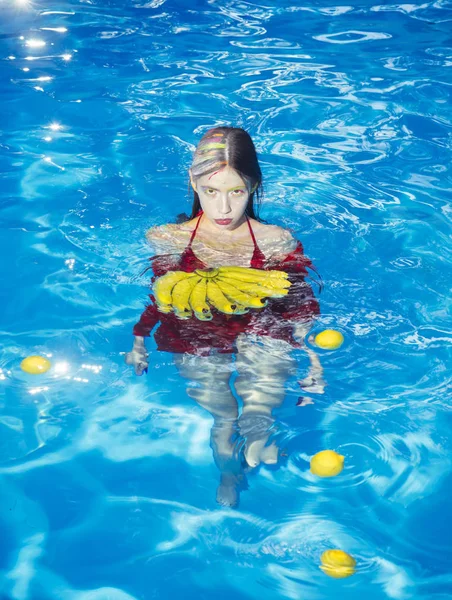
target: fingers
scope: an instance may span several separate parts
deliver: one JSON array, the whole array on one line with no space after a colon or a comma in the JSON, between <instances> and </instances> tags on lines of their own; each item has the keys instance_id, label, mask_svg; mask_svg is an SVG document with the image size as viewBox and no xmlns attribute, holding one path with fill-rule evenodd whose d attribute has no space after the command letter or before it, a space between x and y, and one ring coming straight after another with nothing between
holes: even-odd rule
<instances>
[{"instance_id":1,"label":"fingers","mask_svg":"<svg viewBox=\"0 0 452 600\"><path fill-rule=\"evenodd\" d=\"M147 353L139 353L135 351L132 351L125 354L124 359L126 364L134 367L134 371L137 376L140 376L144 373L148 374L148 364L147 359L148 357Z\"/></svg>"},{"instance_id":2,"label":"fingers","mask_svg":"<svg viewBox=\"0 0 452 600\"><path fill-rule=\"evenodd\" d=\"M145 373L147 374L148 370L148 363L140 361L135 365L135 373L137 376L141 376L144 372Z\"/></svg>"}]
</instances>

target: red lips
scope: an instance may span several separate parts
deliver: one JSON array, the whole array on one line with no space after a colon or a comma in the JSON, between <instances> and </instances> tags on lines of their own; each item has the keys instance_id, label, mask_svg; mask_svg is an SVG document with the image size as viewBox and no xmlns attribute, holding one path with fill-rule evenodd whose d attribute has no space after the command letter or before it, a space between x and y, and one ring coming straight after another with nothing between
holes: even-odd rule
<instances>
[{"instance_id":1,"label":"red lips","mask_svg":"<svg viewBox=\"0 0 452 600\"><path fill-rule=\"evenodd\" d=\"M230 224L232 221L232 219L215 219L215 221L217 224L225 226Z\"/></svg>"}]
</instances>

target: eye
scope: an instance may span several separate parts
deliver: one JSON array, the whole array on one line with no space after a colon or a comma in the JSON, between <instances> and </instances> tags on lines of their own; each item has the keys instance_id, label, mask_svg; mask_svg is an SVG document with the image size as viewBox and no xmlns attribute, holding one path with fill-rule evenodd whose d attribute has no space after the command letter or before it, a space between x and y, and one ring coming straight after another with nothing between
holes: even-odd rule
<instances>
[{"instance_id":1,"label":"eye","mask_svg":"<svg viewBox=\"0 0 452 600\"><path fill-rule=\"evenodd\" d=\"M244 194L245 192L245 190L243 189L237 189L235 190L234 190L230 193L234 196L239 196Z\"/></svg>"},{"instance_id":2,"label":"eye","mask_svg":"<svg viewBox=\"0 0 452 600\"><path fill-rule=\"evenodd\" d=\"M214 195L216 192L216 190L211 188L208 188L204 190L207 195Z\"/></svg>"}]
</instances>

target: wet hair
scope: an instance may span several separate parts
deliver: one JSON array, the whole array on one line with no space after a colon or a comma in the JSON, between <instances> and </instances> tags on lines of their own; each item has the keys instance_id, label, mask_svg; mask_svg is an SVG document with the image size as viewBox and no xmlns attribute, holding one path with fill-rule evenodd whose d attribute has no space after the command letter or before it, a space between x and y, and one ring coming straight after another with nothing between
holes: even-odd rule
<instances>
[{"instance_id":1,"label":"wet hair","mask_svg":"<svg viewBox=\"0 0 452 600\"><path fill-rule=\"evenodd\" d=\"M258 213L263 194L262 181L262 175L253 141L248 133L241 128L225 127L217 127L206 132L200 141L194 154L191 169L191 175L194 182L201 177L218 171L227 166L231 167L238 173L245 183L250 194L245 213L248 217L259 220ZM199 213L201 207L198 193L195 191L190 219L195 218Z\"/></svg>"}]
</instances>

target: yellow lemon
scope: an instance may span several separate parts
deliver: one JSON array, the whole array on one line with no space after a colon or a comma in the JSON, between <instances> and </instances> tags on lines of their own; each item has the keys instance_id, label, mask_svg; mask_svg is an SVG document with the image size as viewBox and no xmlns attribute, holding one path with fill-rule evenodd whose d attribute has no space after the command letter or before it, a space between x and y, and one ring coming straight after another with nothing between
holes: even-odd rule
<instances>
[{"instance_id":1,"label":"yellow lemon","mask_svg":"<svg viewBox=\"0 0 452 600\"><path fill-rule=\"evenodd\" d=\"M51 365L50 361L45 358L41 356L29 356L22 361L20 365L21 368L24 372L35 375L38 374L42 374L46 372L50 369Z\"/></svg>"},{"instance_id":2,"label":"yellow lemon","mask_svg":"<svg viewBox=\"0 0 452 600\"><path fill-rule=\"evenodd\" d=\"M322 477L332 477L337 475L342 471L345 457L331 450L324 450L314 455L310 462L310 469L313 474Z\"/></svg>"},{"instance_id":3,"label":"yellow lemon","mask_svg":"<svg viewBox=\"0 0 452 600\"><path fill-rule=\"evenodd\" d=\"M337 578L337 579L349 577L355 573L356 561L352 556L340 549L332 549L324 552L321 556L321 563L320 568L324 573L333 578Z\"/></svg>"},{"instance_id":4,"label":"yellow lemon","mask_svg":"<svg viewBox=\"0 0 452 600\"><path fill-rule=\"evenodd\" d=\"M333 350L338 348L342 345L344 341L344 337L339 331L335 330L328 329L321 332L315 336L315 344L319 347L323 349L329 350Z\"/></svg>"}]
</instances>

